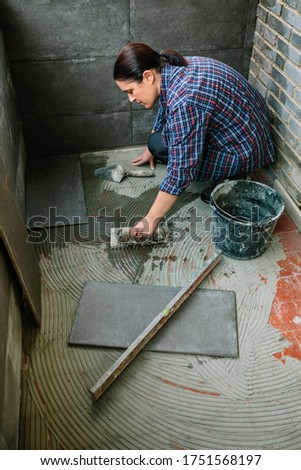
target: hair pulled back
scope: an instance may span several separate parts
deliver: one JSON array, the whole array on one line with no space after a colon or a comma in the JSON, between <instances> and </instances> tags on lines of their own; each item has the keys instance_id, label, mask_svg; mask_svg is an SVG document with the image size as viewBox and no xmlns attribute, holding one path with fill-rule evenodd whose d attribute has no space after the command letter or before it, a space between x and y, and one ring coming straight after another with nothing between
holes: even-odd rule
<instances>
[{"instance_id":1,"label":"hair pulled back","mask_svg":"<svg viewBox=\"0 0 301 470\"><path fill-rule=\"evenodd\" d=\"M187 67L187 61L182 55L175 51L171 50L164 50L160 53L156 51L149 46L143 43L129 43L121 49L114 66L114 80L127 81L135 81L139 83L142 81L144 71L153 69L158 72L160 72L162 67L166 64Z\"/></svg>"}]
</instances>

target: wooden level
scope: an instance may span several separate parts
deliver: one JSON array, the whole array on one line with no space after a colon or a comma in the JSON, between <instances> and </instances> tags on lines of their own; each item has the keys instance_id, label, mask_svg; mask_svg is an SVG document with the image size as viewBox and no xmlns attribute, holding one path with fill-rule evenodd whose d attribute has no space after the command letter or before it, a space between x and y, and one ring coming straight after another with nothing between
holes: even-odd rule
<instances>
[{"instance_id":1,"label":"wooden level","mask_svg":"<svg viewBox=\"0 0 301 470\"><path fill-rule=\"evenodd\" d=\"M154 336L197 287L220 261L222 256L220 252L216 252L203 266L201 270L168 304L143 331L95 384L90 390L90 393L93 400L97 400L104 392L117 378L131 362L143 348Z\"/></svg>"}]
</instances>

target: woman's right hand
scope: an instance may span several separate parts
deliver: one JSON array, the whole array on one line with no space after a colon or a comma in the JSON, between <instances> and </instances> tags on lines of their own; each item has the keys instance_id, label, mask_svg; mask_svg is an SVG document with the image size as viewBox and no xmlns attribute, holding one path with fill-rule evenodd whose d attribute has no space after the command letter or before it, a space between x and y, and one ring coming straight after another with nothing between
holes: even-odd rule
<instances>
[{"instance_id":1,"label":"woman's right hand","mask_svg":"<svg viewBox=\"0 0 301 470\"><path fill-rule=\"evenodd\" d=\"M137 157L131 160L132 165L134 166L138 166L146 164L148 161L150 165L150 167L153 171L155 168L155 161L153 156L150 151L146 148L142 154L141 154Z\"/></svg>"},{"instance_id":2,"label":"woman's right hand","mask_svg":"<svg viewBox=\"0 0 301 470\"><path fill-rule=\"evenodd\" d=\"M152 220L146 216L142 219L132 228L130 233L132 237L139 239L144 239L151 236L157 227L157 226L161 219L156 220Z\"/></svg>"}]
</instances>

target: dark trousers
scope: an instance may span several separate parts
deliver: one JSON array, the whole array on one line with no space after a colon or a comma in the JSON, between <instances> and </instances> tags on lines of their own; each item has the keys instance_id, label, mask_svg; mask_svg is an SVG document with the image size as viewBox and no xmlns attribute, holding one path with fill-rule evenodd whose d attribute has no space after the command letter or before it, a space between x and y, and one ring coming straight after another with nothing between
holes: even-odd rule
<instances>
[{"instance_id":1,"label":"dark trousers","mask_svg":"<svg viewBox=\"0 0 301 470\"><path fill-rule=\"evenodd\" d=\"M167 164L168 160L168 148L164 147L161 140L161 133L160 131L156 131L149 136L148 141L148 148L154 157L156 162Z\"/></svg>"}]
</instances>

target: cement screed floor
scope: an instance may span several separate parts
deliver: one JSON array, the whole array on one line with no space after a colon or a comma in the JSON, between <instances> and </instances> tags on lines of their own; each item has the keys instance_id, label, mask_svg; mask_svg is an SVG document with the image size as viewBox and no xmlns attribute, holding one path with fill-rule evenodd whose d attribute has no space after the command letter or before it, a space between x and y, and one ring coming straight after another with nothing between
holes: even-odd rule
<instances>
[{"instance_id":1,"label":"cement screed floor","mask_svg":"<svg viewBox=\"0 0 301 470\"><path fill-rule=\"evenodd\" d=\"M24 331L24 347L20 424L20 449L274 449L301 449L301 235L286 212L280 217L268 248L262 256L251 260L237 260L224 256L199 288L234 291L236 298L239 356L234 358L195 354L142 351L98 401L92 402L89 389L120 355L121 351L113 348L68 345L69 336L85 283L89 282L182 287L194 276L212 249L210 226L210 206L200 200L199 194L204 184L193 183L180 197L167 218L177 236L176 240L166 246L139 249L109 250L109 228L123 221L130 222L144 215L155 198L166 169L158 165L153 178L126 178L120 183L99 180L93 176L93 169L118 162L125 166L140 152L140 148L126 148L112 151L81 154L80 159L88 213L88 224L52 227L36 246L42 273L42 325L40 331L28 326ZM262 178L262 173L255 173L251 179Z\"/></svg>"}]
</instances>

